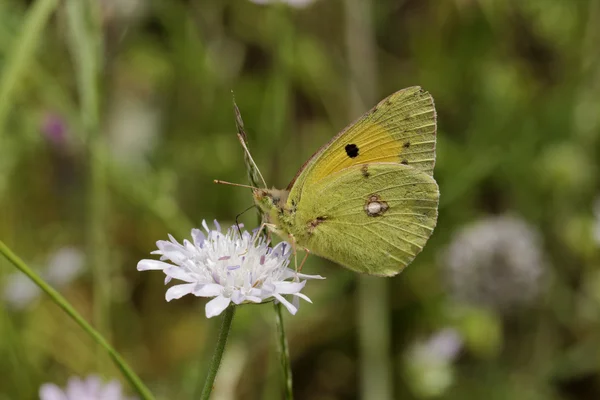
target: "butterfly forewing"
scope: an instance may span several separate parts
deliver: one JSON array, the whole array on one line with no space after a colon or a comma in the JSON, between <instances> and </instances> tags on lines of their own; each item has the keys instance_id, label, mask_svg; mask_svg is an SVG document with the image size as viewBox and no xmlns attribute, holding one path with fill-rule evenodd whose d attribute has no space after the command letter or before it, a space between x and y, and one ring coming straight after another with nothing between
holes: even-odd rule
<instances>
[{"instance_id":1,"label":"butterfly forewing","mask_svg":"<svg viewBox=\"0 0 600 400\"><path fill-rule=\"evenodd\" d=\"M358 120L342 131L323 147L308 161L288 187L292 192L292 198L295 194L294 191L301 191L303 187L320 181L340 170L356 165L388 162L410 166L432 176L435 162L436 124L436 114L432 97L419 87L411 87L396 92L383 100Z\"/></svg>"}]
</instances>

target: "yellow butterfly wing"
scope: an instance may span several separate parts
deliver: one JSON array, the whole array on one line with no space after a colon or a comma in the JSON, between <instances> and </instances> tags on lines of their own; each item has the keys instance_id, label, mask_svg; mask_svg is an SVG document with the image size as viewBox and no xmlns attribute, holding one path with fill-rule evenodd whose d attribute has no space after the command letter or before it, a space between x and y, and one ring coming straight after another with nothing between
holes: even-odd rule
<instances>
[{"instance_id":1,"label":"yellow butterfly wing","mask_svg":"<svg viewBox=\"0 0 600 400\"><path fill-rule=\"evenodd\" d=\"M392 276L402 271L422 249L436 225L439 196L438 186L433 178L425 172L409 166L393 163L376 163L351 166L327 176L305 190L295 206L293 233L299 245L308 248L312 252L357 272L385 276Z\"/></svg>"},{"instance_id":2,"label":"yellow butterfly wing","mask_svg":"<svg viewBox=\"0 0 600 400\"><path fill-rule=\"evenodd\" d=\"M436 115L433 99L430 94L419 87L409 87L395 93L386 98L355 122L347 127L321 148L308 160L288 187L292 197L300 196L294 191L301 191L303 186L317 182L336 172L355 165L382 162L398 163L411 166L431 176L435 165L436 124Z\"/></svg>"}]
</instances>

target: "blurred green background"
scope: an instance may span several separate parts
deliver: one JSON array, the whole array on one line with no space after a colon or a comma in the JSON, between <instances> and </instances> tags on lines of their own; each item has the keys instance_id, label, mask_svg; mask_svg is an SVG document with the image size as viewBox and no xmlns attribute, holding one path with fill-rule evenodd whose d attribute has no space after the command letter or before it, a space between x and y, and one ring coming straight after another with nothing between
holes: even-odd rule
<instances>
[{"instance_id":1,"label":"blurred green background","mask_svg":"<svg viewBox=\"0 0 600 400\"><path fill-rule=\"evenodd\" d=\"M227 225L253 202L249 190L212 184L213 179L247 183L243 154L236 137L232 90L243 116L253 156L269 184L284 188L306 159L337 132L385 96L407 86L420 85L434 96L438 113L437 179L442 193L438 226L424 251L403 274L391 279L361 277L312 255L303 270L328 279L309 283L306 292L315 304L303 303L297 316L286 316L296 399L599 399L600 395L600 200L598 183L600 119L600 0L513 0L328 0L276 2L241 0L1 0L0 5L0 238L65 295L86 318L107 335L159 399L193 399L201 388L220 319L204 317L205 300L188 296L167 304L162 273L137 273L136 264L170 233L182 241L204 219ZM96 373L107 379L123 379L110 361L71 320L2 258L0 262L0 399L35 399L42 382L64 385L69 377ZM283 387L277 352L272 305L240 307L213 395L215 399L280 399ZM249 229L257 225L253 211L241 218Z\"/></svg>"}]
</instances>

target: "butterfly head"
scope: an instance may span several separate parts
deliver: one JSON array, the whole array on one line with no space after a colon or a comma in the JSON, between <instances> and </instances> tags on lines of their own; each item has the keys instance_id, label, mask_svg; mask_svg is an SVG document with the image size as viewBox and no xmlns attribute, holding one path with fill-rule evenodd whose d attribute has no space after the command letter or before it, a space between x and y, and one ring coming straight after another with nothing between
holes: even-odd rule
<instances>
[{"instance_id":1,"label":"butterfly head","mask_svg":"<svg viewBox=\"0 0 600 400\"><path fill-rule=\"evenodd\" d=\"M255 202L260 209L267 215L272 216L274 212L278 214L283 211L290 191L285 190L269 189L253 189L253 195Z\"/></svg>"}]
</instances>

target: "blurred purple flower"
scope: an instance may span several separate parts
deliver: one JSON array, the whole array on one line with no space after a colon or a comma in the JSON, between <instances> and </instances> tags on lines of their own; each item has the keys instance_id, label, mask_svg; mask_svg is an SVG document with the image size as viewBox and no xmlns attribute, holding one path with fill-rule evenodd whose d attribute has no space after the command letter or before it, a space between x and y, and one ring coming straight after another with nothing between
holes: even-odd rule
<instances>
[{"instance_id":1,"label":"blurred purple flower","mask_svg":"<svg viewBox=\"0 0 600 400\"><path fill-rule=\"evenodd\" d=\"M94 375L91 375L84 379L76 377L70 378L65 389L63 389L52 383L47 383L42 385L39 392L40 400L133 400L136 398L126 397L123 393L121 385L118 381L114 380L104 384L100 378Z\"/></svg>"},{"instance_id":2,"label":"blurred purple flower","mask_svg":"<svg viewBox=\"0 0 600 400\"><path fill-rule=\"evenodd\" d=\"M269 4L273 4L279 2L283 3L295 8L303 8L307 7L317 0L249 0L252 2L256 4L266 5Z\"/></svg>"},{"instance_id":3,"label":"blurred purple flower","mask_svg":"<svg viewBox=\"0 0 600 400\"><path fill-rule=\"evenodd\" d=\"M67 126L65 120L59 115L55 113L49 112L44 116L42 123L41 130L43 135L52 143L57 146L61 147L65 144L66 140L66 136Z\"/></svg>"}]
</instances>

